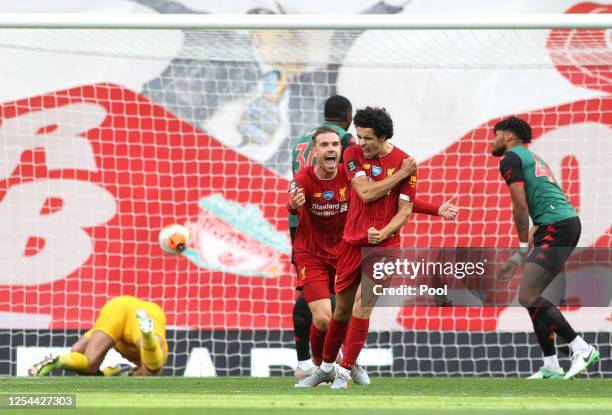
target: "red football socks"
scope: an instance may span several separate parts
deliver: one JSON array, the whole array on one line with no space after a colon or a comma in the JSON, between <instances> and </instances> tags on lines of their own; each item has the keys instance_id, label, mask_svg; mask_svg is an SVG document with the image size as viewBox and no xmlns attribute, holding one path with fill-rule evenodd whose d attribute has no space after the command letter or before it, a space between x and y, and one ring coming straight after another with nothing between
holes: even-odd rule
<instances>
[{"instance_id":1,"label":"red football socks","mask_svg":"<svg viewBox=\"0 0 612 415\"><path fill-rule=\"evenodd\" d=\"M350 324L344 345L344 354L341 366L349 370L353 368L362 349L367 339L369 327L369 319L362 319L352 316Z\"/></svg>"},{"instance_id":2,"label":"red football socks","mask_svg":"<svg viewBox=\"0 0 612 415\"><path fill-rule=\"evenodd\" d=\"M349 322L345 323L339 322L332 318L330 325L325 338L323 352L323 361L329 363L335 362L340 349L344 341L349 326Z\"/></svg>"},{"instance_id":3,"label":"red football socks","mask_svg":"<svg viewBox=\"0 0 612 415\"><path fill-rule=\"evenodd\" d=\"M310 330L310 340L312 360L315 366L321 366L325 338L327 331L321 331L312 323Z\"/></svg>"}]
</instances>

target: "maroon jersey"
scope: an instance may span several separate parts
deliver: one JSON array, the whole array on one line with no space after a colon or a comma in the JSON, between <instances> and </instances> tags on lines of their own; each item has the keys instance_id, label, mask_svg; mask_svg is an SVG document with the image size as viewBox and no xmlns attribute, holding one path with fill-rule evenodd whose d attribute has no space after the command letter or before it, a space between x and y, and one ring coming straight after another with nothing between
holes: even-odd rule
<instances>
[{"instance_id":1,"label":"maroon jersey","mask_svg":"<svg viewBox=\"0 0 612 415\"><path fill-rule=\"evenodd\" d=\"M398 212L399 198L413 203L416 196L416 175L412 175L397 185L386 195L375 201L366 203L361 200L354 189L351 189L351 201L343 237L346 242L354 245L369 246L367 234L369 228L373 227L379 230L385 227ZM403 160L410 157L396 146L387 155L370 159L365 158L360 146L353 146L346 149L344 153L344 166L349 180L362 176L366 176L370 182L375 181L380 181L394 174L401 166ZM399 245L399 232L382 242L379 246Z\"/></svg>"},{"instance_id":2,"label":"maroon jersey","mask_svg":"<svg viewBox=\"0 0 612 415\"><path fill-rule=\"evenodd\" d=\"M317 177L314 171L314 165L302 169L295 176L291 186L291 190L299 187L303 189L306 200L305 205L300 209L297 230L294 245L296 258L304 255L336 260L338 246L341 241L349 204L350 184L342 164L339 164L335 179L323 180Z\"/></svg>"}]
</instances>

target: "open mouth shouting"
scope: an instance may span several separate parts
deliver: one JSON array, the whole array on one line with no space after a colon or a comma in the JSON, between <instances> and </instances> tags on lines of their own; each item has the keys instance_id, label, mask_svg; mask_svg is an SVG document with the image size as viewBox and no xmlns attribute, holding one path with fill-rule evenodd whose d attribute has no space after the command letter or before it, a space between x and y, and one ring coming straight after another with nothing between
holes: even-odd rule
<instances>
[{"instance_id":1,"label":"open mouth shouting","mask_svg":"<svg viewBox=\"0 0 612 415\"><path fill-rule=\"evenodd\" d=\"M337 161L337 156L336 152L326 153L324 161L324 165L326 169L332 169L336 167Z\"/></svg>"}]
</instances>

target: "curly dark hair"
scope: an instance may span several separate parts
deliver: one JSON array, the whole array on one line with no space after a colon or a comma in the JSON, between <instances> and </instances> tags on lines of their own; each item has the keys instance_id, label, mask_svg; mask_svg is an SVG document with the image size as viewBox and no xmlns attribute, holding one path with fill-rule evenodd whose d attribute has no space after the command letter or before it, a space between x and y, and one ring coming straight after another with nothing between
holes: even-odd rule
<instances>
[{"instance_id":1,"label":"curly dark hair","mask_svg":"<svg viewBox=\"0 0 612 415\"><path fill-rule=\"evenodd\" d=\"M367 128L372 128L374 131L377 137L386 137L386 139L390 139L394 135L393 122L389 114L385 108L373 107L368 106L362 109L358 109L355 114L353 121L356 127Z\"/></svg>"},{"instance_id":2,"label":"curly dark hair","mask_svg":"<svg viewBox=\"0 0 612 415\"><path fill-rule=\"evenodd\" d=\"M516 117L512 116L508 118L497 123L494 127L494 132L501 131L508 131L514 133L522 142L526 143L530 143L532 139L532 129L530 125L525 121Z\"/></svg>"}]
</instances>

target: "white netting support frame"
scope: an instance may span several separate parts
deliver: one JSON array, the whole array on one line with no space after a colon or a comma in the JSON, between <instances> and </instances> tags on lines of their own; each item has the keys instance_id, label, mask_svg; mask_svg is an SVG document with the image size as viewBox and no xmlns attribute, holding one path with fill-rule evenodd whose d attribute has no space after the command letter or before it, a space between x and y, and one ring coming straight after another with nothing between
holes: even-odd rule
<instances>
[{"instance_id":1,"label":"white netting support frame","mask_svg":"<svg viewBox=\"0 0 612 415\"><path fill-rule=\"evenodd\" d=\"M106 56L133 57L137 60L157 60L171 58L229 61L250 64L254 62L271 66L282 64L303 64L299 50L300 43L288 46L274 54L258 53L256 57L250 54L245 59L244 48L235 53L219 53L216 49L225 51L228 46L251 41L249 32L232 32L225 30L215 30L210 38L201 34L205 33L193 28L190 32L166 31L142 31L132 29L112 35L107 47L95 41L108 35L108 31L96 29L89 30L70 29L65 31L56 29L18 29L19 33L26 33L25 37L20 38L15 36L16 30L5 31L0 29L0 45L4 47L43 52L65 52L69 54ZM479 30L452 30L439 32L425 29L413 32L402 39L399 43L408 42L410 53L421 44L431 42L440 44L440 51L458 51L448 47L446 42L456 36L467 35L473 41L465 41L466 52L442 63L435 57L448 56L440 53L429 53L414 55L416 59L410 60L410 54L399 55L391 51L381 51L382 55L371 60L375 61L387 57L389 65L404 68L447 69L473 67L465 58L471 56L469 47L476 42L488 41L490 45L499 45L499 40L512 36L527 50L541 40L542 32L532 28L518 31L497 31L498 35L492 35L488 32ZM481 66L475 65L474 69L483 70L500 67L506 69L543 69L555 67L545 51L534 54L523 53L519 49L517 54L510 54L510 58L499 63L499 58L504 55L486 54L478 55L476 59L483 62ZM451 375L477 373L492 375L519 374L529 370L537 369L537 357L528 369L510 369L503 371L488 368L487 356L476 356L471 349L469 355L473 361L485 363L485 369L464 370L447 367L444 361L445 368L439 372ZM343 32L337 37L340 45L352 44L360 36L371 36L372 43L387 42L400 32L389 30L372 30L364 34L360 30ZM158 38L161 43L176 35L197 44L222 45L214 50L208 47L180 49L178 56L159 48ZM423 342L416 341L416 336L411 341L422 346L424 360L417 363L417 369L403 368L405 374L430 374L439 373L432 369L436 358L430 350L423 348ZM593 47L580 48L586 58L578 60L580 64L600 65L608 62L606 55L602 58L599 52L608 50L596 42ZM74 44L75 37L81 39L82 47L60 50L45 46L45 42L54 46L65 35L63 42ZM344 64L345 52L335 55L331 54L327 61L323 58L315 59L315 64L327 63L336 64ZM327 32L308 31L304 36L311 39L311 43L317 43L319 39L332 39ZM225 353L228 359L242 357L240 352L221 351L212 353L213 360L220 357ZM377 64L366 62L353 55L358 67L362 67L376 69ZM259 344L271 344L278 341L275 334L265 336L265 340L259 340ZM141 50L151 44L158 45L143 53L129 54L128 49ZM187 104L181 104L171 110L179 115L182 108L188 110L194 109ZM144 41L135 43L125 42L125 35L136 38L144 37ZM467 345L457 343L456 339L451 339L450 347L470 349ZM271 39L282 39L289 32L275 31ZM560 44L558 49L560 58L566 57L564 44ZM431 332L416 333L429 339L433 337ZM531 342L527 341L516 345L522 348L528 348ZM32 40L40 36L45 37L46 41L42 43ZM279 342L290 348L290 341L286 340ZM180 373L182 366L178 365L172 372ZM151 86L148 95L152 96L156 91ZM249 91L256 82L244 80L250 84ZM167 75L167 81L179 81ZM507 49L499 48L500 53L508 53ZM158 92L162 95L168 92L161 88ZM304 127L313 124L309 121L304 121ZM249 367L239 367L240 370L247 372ZM279 193L277 196L279 204L283 195ZM446 335L460 337L451 331ZM212 68L211 63L204 63L203 66ZM229 363L228 370L237 369ZM283 316L273 315L272 320ZM52 37L61 32L60 38ZM189 340L179 340L179 342L189 342ZM513 337L523 338L519 334ZM385 345L384 341L376 345ZM604 369L603 374L610 375ZM313 63L312 56L308 62ZM386 373L384 368L380 373ZM93 43L97 47L90 47ZM322 71L328 73L327 68ZM292 33L289 37L295 37Z\"/></svg>"}]
</instances>

